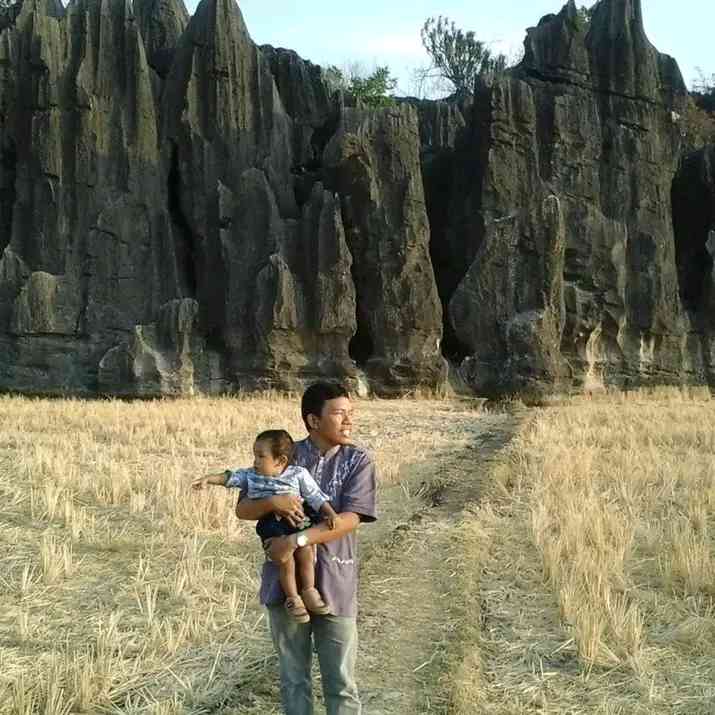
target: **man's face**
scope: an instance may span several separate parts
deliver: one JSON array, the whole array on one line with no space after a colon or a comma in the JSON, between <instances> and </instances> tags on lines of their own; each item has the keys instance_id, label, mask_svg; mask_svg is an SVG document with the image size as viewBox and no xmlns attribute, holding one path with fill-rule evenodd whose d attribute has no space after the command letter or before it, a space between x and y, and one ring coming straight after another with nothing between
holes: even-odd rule
<instances>
[{"instance_id":1,"label":"man's face","mask_svg":"<svg viewBox=\"0 0 715 715\"><path fill-rule=\"evenodd\" d=\"M325 401L320 417L309 415L308 420L312 430L311 436L318 439L327 446L346 445L351 443L351 435L354 411L350 399L345 396Z\"/></svg>"}]
</instances>

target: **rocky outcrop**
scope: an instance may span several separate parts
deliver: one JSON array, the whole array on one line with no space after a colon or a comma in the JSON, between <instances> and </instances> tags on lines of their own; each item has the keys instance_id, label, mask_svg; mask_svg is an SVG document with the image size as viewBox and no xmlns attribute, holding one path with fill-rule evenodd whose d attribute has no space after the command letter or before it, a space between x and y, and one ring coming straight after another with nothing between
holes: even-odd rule
<instances>
[{"instance_id":1,"label":"rocky outcrop","mask_svg":"<svg viewBox=\"0 0 715 715\"><path fill-rule=\"evenodd\" d=\"M0 14L0 389L29 392L144 396L213 393L260 388L298 389L316 377L332 377L391 396L444 383L448 356L474 391L482 393L543 392L574 387L712 381L714 209L713 147L682 158L681 116L686 92L675 61L657 52L644 35L640 0L600 0L586 24L572 2L528 30L523 63L489 85L478 87L473 101L407 102L377 110L346 107L341 93L331 93L321 69L288 50L254 46L235 0L203 0L190 20L180 0L75 0L66 9L56 0L25 0Z\"/></svg>"},{"instance_id":2,"label":"rocky outcrop","mask_svg":"<svg viewBox=\"0 0 715 715\"><path fill-rule=\"evenodd\" d=\"M473 388L481 392L550 391L561 385L635 384L704 379L703 358L679 298L670 193L680 156L680 130L676 120L687 95L675 62L652 48L644 33L639 0L602 0L594 8L591 23L583 24L573 1L528 31L523 62L506 77L477 91L471 127L466 132L455 186L463 187L453 198L449 232L454 264L466 266L465 274L450 300L450 315L455 331L469 354L462 366Z\"/></svg>"},{"instance_id":3,"label":"rocky outcrop","mask_svg":"<svg viewBox=\"0 0 715 715\"><path fill-rule=\"evenodd\" d=\"M673 221L676 243L677 276L681 300L700 339L700 345L710 384L715 384L715 145L711 145L684 157L672 187Z\"/></svg>"},{"instance_id":4,"label":"rocky outcrop","mask_svg":"<svg viewBox=\"0 0 715 715\"><path fill-rule=\"evenodd\" d=\"M318 68L286 51L256 48L234 0L203 0L190 21L181 0L136 0L135 15L126 0L77 0L67 8L47 0L25 0L16 16L4 12L0 48L4 77L0 94L0 389L81 394L170 395L269 387L295 390L316 377L334 377L365 386L354 345L359 316L375 311L381 335L374 350L357 356L370 365L373 389L393 394L422 384L433 388L441 381L442 361L431 316L423 329L418 317L433 278L410 285L412 268L432 277L426 249L429 239L420 182L378 158L385 147L381 133L364 136L359 150L372 164L356 178L389 203L370 210L370 228L380 234L357 242L352 224L347 232L345 208L351 184L347 164L335 170L347 196L338 195L323 166L323 150L340 126L353 126L338 97L331 97ZM393 131L395 159L419 177L414 117L408 133ZM408 227L388 236L384 220L400 221L405 213ZM372 253L379 248L392 256L383 267ZM402 327L415 335L397 336Z\"/></svg>"},{"instance_id":5,"label":"rocky outcrop","mask_svg":"<svg viewBox=\"0 0 715 715\"><path fill-rule=\"evenodd\" d=\"M206 354L204 341L197 335L196 320L198 313L198 304L190 299L171 301L160 308L156 324L134 326L128 341L108 351L99 362L98 378L99 392L109 395L150 397L157 395L193 395L196 388L203 387L206 392L217 391L211 383L211 370Z\"/></svg>"},{"instance_id":6,"label":"rocky outcrop","mask_svg":"<svg viewBox=\"0 0 715 715\"><path fill-rule=\"evenodd\" d=\"M335 131L340 120L341 100L339 93L332 92L325 78L321 67L299 57L295 51L264 45L259 49L268 62L283 104L293 123L293 152L294 172L299 176L317 171L322 164L322 153L330 138Z\"/></svg>"},{"instance_id":7,"label":"rocky outcrop","mask_svg":"<svg viewBox=\"0 0 715 715\"><path fill-rule=\"evenodd\" d=\"M407 106L370 112L359 109L345 109L337 132L326 149L324 159L330 184L342 197L348 244L355 258L354 273L358 298L358 331L354 345L354 355L370 376L387 391L398 394L414 384L437 385L444 379L446 365L441 355L442 313L429 256L429 230L419 163L418 125L416 112Z\"/></svg>"},{"instance_id":8,"label":"rocky outcrop","mask_svg":"<svg viewBox=\"0 0 715 715\"><path fill-rule=\"evenodd\" d=\"M448 231L453 196L464 188L457 183L460 179L457 170L463 160L461 153L457 148L462 144L471 119L472 97L453 97L443 101L418 100L410 98L403 101L416 108L419 120L421 170L430 229L430 255L435 274L437 289L443 309L443 353L449 360L459 363L466 354L453 329L446 308L465 271L464 265L454 258L460 253L450 243L450 235ZM472 176L465 176L463 180L471 183Z\"/></svg>"},{"instance_id":9,"label":"rocky outcrop","mask_svg":"<svg viewBox=\"0 0 715 715\"><path fill-rule=\"evenodd\" d=\"M189 14L182 0L134 0L133 6L135 15L144 44L148 63L155 70L159 77L164 78L168 75L176 48L181 37L189 22Z\"/></svg>"},{"instance_id":10,"label":"rocky outcrop","mask_svg":"<svg viewBox=\"0 0 715 715\"><path fill-rule=\"evenodd\" d=\"M676 176L672 189L673 214L676 243L676 257L681 298L686 309L704 319L707 325L713 326L715 318L715 284L713 280L713 252L715 248L715 145L710 145L685 157Z\"/></svg>"},{"instance_id":11,"label":"rocky outcrop","mask_svg":"<svg viewBox=\"0 0 715 715\"><path fill-rule=\"evenodd\" d=\"M155 108L143 44L128 4L77 0L64 12L56 4L35 0L25 0L14 24L0 34L0 58L5 68L5 80L0 88L2 175L0 182L0 327L1 385L7 389L94 393L96 368L103 354L136 324L150 321L160 305L177 293L173 267L172 236L164 206Z\"/></svg>"}]
</instances>

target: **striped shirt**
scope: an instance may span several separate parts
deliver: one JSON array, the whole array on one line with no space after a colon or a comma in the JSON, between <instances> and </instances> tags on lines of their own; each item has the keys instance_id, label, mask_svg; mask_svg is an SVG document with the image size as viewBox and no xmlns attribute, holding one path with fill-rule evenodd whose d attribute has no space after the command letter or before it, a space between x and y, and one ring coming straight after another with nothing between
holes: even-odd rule
<instances>
[{"instance_id":1,"label":"striped shirt","mask_svg":"<svg viewBox=\"0 0 715 715\"><path fill-rule=\"evenodd\" d=\"M292 495L299 496L305 500L311 508L318 512L324 503L330 499L320 488L313 477L305 468L295 465L290 465L279 475L274 477L257 474L254 469L241 469L230 471L225 487L230 488L239 488L242 496L251 499L261 499L279 495Z\"/></svg>"}]
</instances>

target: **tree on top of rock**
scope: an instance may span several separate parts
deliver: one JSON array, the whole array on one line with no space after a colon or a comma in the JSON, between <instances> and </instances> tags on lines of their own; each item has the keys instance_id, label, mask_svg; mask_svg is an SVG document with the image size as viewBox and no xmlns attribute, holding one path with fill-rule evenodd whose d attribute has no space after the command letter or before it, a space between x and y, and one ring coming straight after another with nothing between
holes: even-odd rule
<instances>
[{"instance_id":1,"label":"tree on top of rock","mask_svg":"<svg viewBox=\"0 0 715 715\"><path fill-rule=\"evenodd\" d=\"M491 79L507 68L507 57L502 54L493 55L487 44L477 39L473 31L464 32L445 16L427 18L421 30L422 43L438 73L453 84L458 93L473 93L476 79L479 75L486 79Z\"/></svg>"},{"instance_id":2,"label":"tree on top of rock","mask_svg":"<svg viewBox=\"0 0 715 715\"><path fill-rule=\"evenodd\" d=\"M696 68L699 77L693 83L693 90L691 94L697 106L708 113L715 114L715 73L708 76L700 68Z\"/></svg>"},{"instance_id":3,"label":"tree on top of rock","mask_svg":"<svg viewBox=\"0 0 715 715\"><path fill-rule=\"evenodd\" d=\"M359 63L350 63L344 71L333 65L328 67L325 71L325 78L331 89L341 91L353 95L360 104L371 107L389 106L394 104L394 99L388 94L395 89L397 82L392 76L388 66L377 66L371 73L367 73Z\"/></svg>"}]
</instances>

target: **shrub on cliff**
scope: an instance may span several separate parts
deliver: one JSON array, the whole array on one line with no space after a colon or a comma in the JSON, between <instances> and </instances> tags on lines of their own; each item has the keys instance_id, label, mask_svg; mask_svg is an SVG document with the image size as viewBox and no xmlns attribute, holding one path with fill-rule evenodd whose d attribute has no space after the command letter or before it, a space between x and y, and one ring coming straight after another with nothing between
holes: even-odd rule
<instances>
[{"instance_id":1,"label":"shrub on cliff","mask_svg":"<svg viewBox=\"0 0 715 715\"><path fill-rule=\"evenodd\" d=\"M359 64L348 65L347 70L342 70L333 65L328 67L325 72L325 78L331 89L342 91L355 97L358 103L370 107L388 106L394 104L394 99L388 94L396 88L397 80L392 77L388 66L378 66L369 74L365 74Z\"/></svg>"},{"instance_id":2,"label":"shrub on cliff","mask_svg":"<svg viewBox=\"0 0 715 715\"><path fill-rule=\"evenodd\" d=\"M508 64L506 56L502 54L493 55L487 44L477 39L473 31L463 31L445 16L429 17L423 25L421 32L422 43L438 73L454 85L455 90L459 93L470 93L474 91L475 82L477 77L491 78L505 70Z\"/></svg>"},{"instance_id":3,"label":"shrub on cliff","mask_svg":"<svg viewBox=\"0 0 715 715\"><path fill-rule=\"evenodd\" d=\"M699 78L694 81L692 96L695 103L699 108L711 114L715 114L715 73L709 76L705 75L702 70L698 69Z\"/></svg>"},{"instance_id":4,"label":"shrub on cliff","mask_svg":"<svg viewBox=\"0 0 715 715\"><path fill-rule=\"evenodd\" d=\"M687 108L681 121L682 132L686 145L686 151L698 149L706 144L715 143L715 74L708 76L698 68L698 79L693 82L693 89L688 99Z\"/></svg>"},{"instance_id":5,"label":"shrub on cliff","mask_svg":"<svg viewBox=\"0 0 715 715\"><path fill-rule=\"evenodd\" d=\"M683 116L679 118L681 126L681 131L685 144L685 150L690 151L698 149L707 144L715 143L715 115L712 114L699 107L694 98L692 96L688 98L685 112Z\"/></svg>"}]
</instances>

